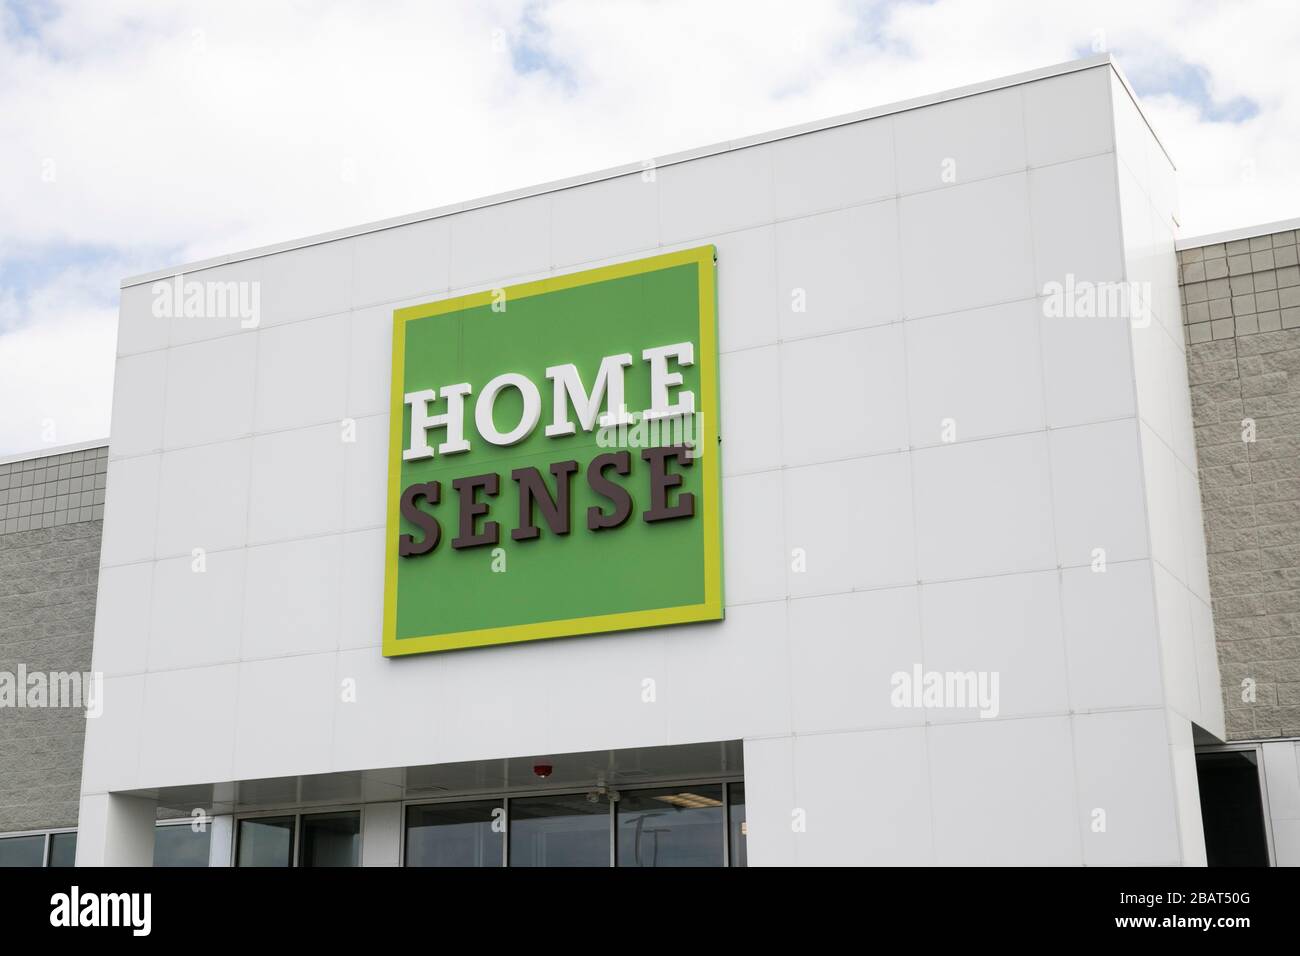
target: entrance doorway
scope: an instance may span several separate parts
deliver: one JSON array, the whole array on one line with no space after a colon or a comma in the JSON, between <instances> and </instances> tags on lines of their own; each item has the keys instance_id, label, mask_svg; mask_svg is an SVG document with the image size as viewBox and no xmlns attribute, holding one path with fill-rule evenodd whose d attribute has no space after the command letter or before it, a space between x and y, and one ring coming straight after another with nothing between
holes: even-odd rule
<instances>
[{"instance_id":1,"label":"entrance doorway","mask_svg":"<svg viewBox=\"0 0 1300 956\"><path fill-rule=\"evenodd\" d=\"M1197 771L1208 866L1267 866L1271 864L1261 783L1258 751L1253 747L1249 749L1206 750L1197 753Z\"/></svg>"},{"instance_id":2,"label":"entrance doorway","mask_svg":"<svg viewBox=\"0 0 1300 956\"><path fill-rule=\"evenodd\" d=\"M406 806L403 865L417 867L466 866L556 867L710 867L747 865L744 781L734 780L633 787L621 790L605 787L583 792L541 793L462 802L453 800Z\"/></svg>"}]
</instances>

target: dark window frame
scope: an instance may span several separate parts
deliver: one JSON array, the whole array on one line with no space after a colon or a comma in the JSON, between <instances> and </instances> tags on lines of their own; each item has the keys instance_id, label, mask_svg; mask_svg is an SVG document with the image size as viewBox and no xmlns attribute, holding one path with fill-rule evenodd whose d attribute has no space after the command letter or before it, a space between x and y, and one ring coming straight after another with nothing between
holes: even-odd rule
<instances>
[{"instance_id":1,"label":"dark window frame","mask_svg":"<svg viewBox=\"0 0 1300 956\"><path fill-rule=\"evenodd\" d=\"M67 834L77 835L78 827L54 827L56 828L26 830L0 833L0 841L11 839L22 839L39 837L43 839L41 855L41 861L38 867L29 868L51 868L51 857L53 849L53 836Z\"/></svg>"},{"instance_id":2,"label":"dark window frame","mask_svg":"<svg viewBox=\"0 0 1300 956\"><path fill-rule=\"evenodd\" d=\"M239 850L242 832L241 825L244 821L255 821L261 819L293 818L294 823L291 840L289 868L301 868L302 838L302 817L348 813L357 813L359 826L358 833L357 868L361 867L364 856L365 822L365 806L361 804L345 804L337 806L299 807L232 814L231 868L239 868Z\"/></svg>"}]
</instances>

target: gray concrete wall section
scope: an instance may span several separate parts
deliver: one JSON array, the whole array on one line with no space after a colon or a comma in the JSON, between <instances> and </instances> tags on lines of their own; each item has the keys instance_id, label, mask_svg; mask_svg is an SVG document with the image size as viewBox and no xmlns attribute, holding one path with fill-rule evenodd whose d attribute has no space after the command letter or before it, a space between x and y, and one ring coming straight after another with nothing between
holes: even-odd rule
<instances>
[{"instance_id":1,"label":"gray concrete wall section","mask_svg":"<svg viewBox=\"0 0 1300 956\"><path fill-rule=\"evenodd\" d=\"M1180 254L1184 318L1218 652L1229 739L1253 739L1300 735L1300 273L1294 229L1268 235L1184 249Z\"/></svg>"},{"instance_id":2,"label":"gray concrete wall section","mask_svg":"<svg viewBox=\"0 0 1300 956\"><path fill-rule=\"evenodd\" d=\"M10 533L57 526L80 521L102 519L106 485L107 447L72 450L48 456L0 464L0 533Z\"/></svg>"},{"instance_id":3,"label":"gray concrete wall section","mask_svg":"<svg viewBox=\"0 0 1300 956\"><path fill-rule=\"evenodd\" d=\"M106 448L90 448L0 465L0 674L17 675L21 666L27 673L86 672L90 669L101 534ZM0 706L0 833L76 825L86 718L81 708L48 706L34 709Z\"/></svg>"}]
</instances>

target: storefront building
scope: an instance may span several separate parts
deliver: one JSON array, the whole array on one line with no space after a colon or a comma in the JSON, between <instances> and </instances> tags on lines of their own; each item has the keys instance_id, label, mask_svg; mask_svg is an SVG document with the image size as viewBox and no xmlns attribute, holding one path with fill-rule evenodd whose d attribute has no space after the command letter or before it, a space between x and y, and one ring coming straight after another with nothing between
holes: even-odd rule
<instances>
[{"instance_id":1,"label":"storefront building","mask_svg":"<svg viewBox=\"0 0 1300 956\"><path fill-rule=\"evenodd\" d=\"M0 862L9 836L50 862L65 858L74 826L77 865L502 865L1153 864L1300 863L1300 649L1297 645L1295 393L1300 345L1294 229L1178 244L1175 169L1115 64L1101 56L842 118L124 281L107 471L90 671L103 677L84 738L77 813L0 817ZM0 538L0 562L51 575L44 550L68 533L31 510ZM53 613L31 612L3 642L16 648ZM34 730L0 753L9 761L40 748Z\"/></svg>"}]
</instances>

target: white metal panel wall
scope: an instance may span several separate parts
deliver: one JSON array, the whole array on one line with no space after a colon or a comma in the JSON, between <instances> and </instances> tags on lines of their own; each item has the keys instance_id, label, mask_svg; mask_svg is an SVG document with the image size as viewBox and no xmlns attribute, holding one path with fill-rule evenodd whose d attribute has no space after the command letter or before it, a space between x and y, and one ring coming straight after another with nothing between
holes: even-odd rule
<instances>
[{"instance_id":1,"label":"white metal panel wall","mask_svg":"<svg viewBox=\"0 0 1300 956\"><path fill-rule=\"evenodd\" d=\"M1177 209L1174 168L1119 81L1113 80L1118 146L1116 167L1122 210L1126 277L1148 289L1153 315L1149 324L1134 323L1131 329L1147 502L1151 515L1150 527L1169 703L1176 712L1223 738L1224 720L1210 603L1208 570L1179 296L1174 236Z\"/></svg>"},{"instance_id":2,"label":"white metal panel wall","mask_svg":"<svg viewBox=\"0 0 1300 956\"><path fill-rule=\"evenodd\" d=\"M1126 280L1139 284L1151 314L1130 324L1141 451L1160 642L1171 751L1174 759L1180 834L1185 862L1204 865L1205 851L1191 727L1192 722L1221 738L1226 734L1210 598L1207 551L1202 513L1179 292L1175 240L1177 201L1175 168L1118 78L1111 77L1116 127L1116 174L1120 198Z\"/></svg>"}]
</instances>

